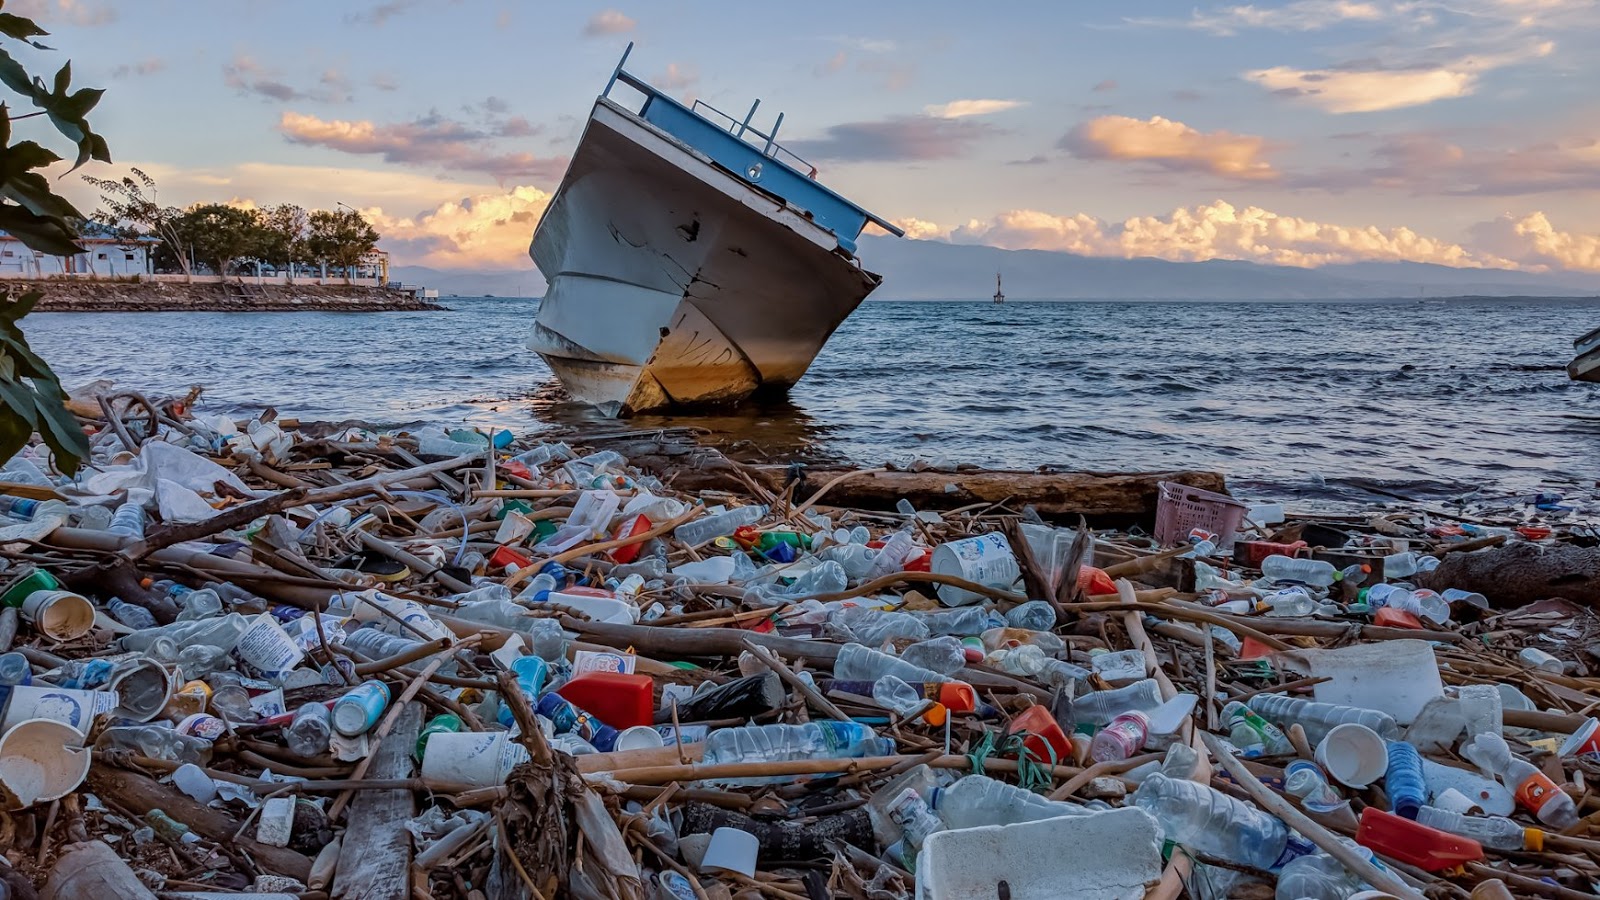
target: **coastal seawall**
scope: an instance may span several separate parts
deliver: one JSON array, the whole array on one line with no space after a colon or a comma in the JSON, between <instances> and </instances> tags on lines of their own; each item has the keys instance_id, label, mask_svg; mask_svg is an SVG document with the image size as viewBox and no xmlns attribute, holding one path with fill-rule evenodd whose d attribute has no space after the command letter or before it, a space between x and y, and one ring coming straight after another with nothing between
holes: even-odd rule
<instances>
[{"instance_id":1,"label":"coastal seawall","mask_svg":"<svg viewBox=\"0 0 1600 900\"><path fill-rule=\"evenodd\" d=\"M37 289L45 295L36 309L51 312L154 312L177 311L212 312L311 311L364 312L445 310L444 306L405 291L379 287L307 284L257 284L246 281L191 283L168 281L103 281L48 279L29 281L7 279L0 286L15 296Z\"/></svg>"}]
</instances>

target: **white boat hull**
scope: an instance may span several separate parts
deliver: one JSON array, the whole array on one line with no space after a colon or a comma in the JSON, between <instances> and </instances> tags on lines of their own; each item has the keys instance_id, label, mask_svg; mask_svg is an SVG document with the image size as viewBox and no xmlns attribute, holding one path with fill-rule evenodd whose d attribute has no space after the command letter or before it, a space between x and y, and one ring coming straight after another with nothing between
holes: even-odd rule
<instances>
[{"instance_id":1,"label":"white boat hull","mask_svg":"<svg viewBox=\"0 0 1600 900\"><path fill-rule=\"evenodd\" d=\"M733 177L693 149L603 98L597 105L560 188L536 230L529 253L549 284L529 341L576 400L594 404L610 416L673 406L733 402L760 392L785 390L799 380L835 329L881 281L860 267L832 234L775 197Z\"/></svg>"}]
</instances>

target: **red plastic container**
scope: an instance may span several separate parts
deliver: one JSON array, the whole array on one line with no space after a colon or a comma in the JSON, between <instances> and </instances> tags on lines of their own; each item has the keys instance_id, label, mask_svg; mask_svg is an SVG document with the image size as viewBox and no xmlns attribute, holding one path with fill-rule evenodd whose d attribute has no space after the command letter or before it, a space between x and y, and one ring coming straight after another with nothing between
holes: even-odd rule
<instances>
[{"instance_id":1,"label":"red plastic container","mask_svg":"<svg viewBox=\"0 0 1600 900\"><path fill-rule=\"evenodd\" d=\"M1484 855L1481 845L1475 840L1441 831L1369 806L1362 812L1356 837L1357 843L1383 855L1431 872L1441 871L1482 859Z\"/></svg>"},{"instance_id":2,"label":"red plastic container","mask_svg":"<svg viewBox=\"0 0 1600 900\"><path fill-rule=\"evenodd\" d=\"M620 540L644 533L651 528L651 522L647 517L640 515L630 522L620 525L614 535L614 540ZM646 542L642 541L612 550L610 555L615 562L625 564L634 562Z\"/></svg>"},{"instance_id":3,"label":"red plastic container","mask_svg":"<svg viewBox=\"0 0 1600 900\"><path fill-rule=\"evenodd\" d=\"M1007 735L1027 731L1028 735L1024 740L1024 746L1035 762L1063 764L1074 758L1072 741L1063 732L1047 709L1043 706L1035 705L1013 719L1008 729Z\"/></svg>"},{"instance_id":4,"label":"red plastic container","mask_svg":"<svg viewBox=\"0 0 1600 900\"><path fill-rule=\"evenodd\" d=\"M489 563L496 570L519 569L530 565L532 561L530 557L508 546L499 546L490 556Z\"/></svg>"},{"instance_id":5,"label":"red plastic container","mask_svg":"<svg viewBox=\"0 0 1600 900\"><path fill-rule=\"evenodd\" d=\"M648 675L605 672L594 672L572 679L555 692L575 706L590 713L605 724L619 730L639 725L652 725L654 720L653 681Z\"/></svg>"},{"instance_id":6,"label":"red plastic container","mask_svg":"<svg viewBox=\"0 0 1600 900\"><path fill-rule=\"evenodd\" d=\"M1117 589L1115 583L1103 570L1092 566L1085 565L1080 567L1077 581L1077 585L1080 591L1089 596L1117 594Z\"/></svg>"},{"instance_id":7,"label":"red plastic container","mask_svg":"<svg viewBox=\"0 0 1600 900\"><path fill-rule=\"evenodd\" d=\"M1416 630L1422 630L1424 626L1417 616L1405 611L1386 606L1379 609L1375 617L1374 624L1380 626L1395 627Z\"/></svg>"},{"instance_id":8,"label":"red plastic container","mask_svg":"<svg viewBox=\"0 0 1600 900\"><path fill-rule=\"evenodd\" d=\"M1284 544L1265 541L1241 541L1234 544L1234 560L1236 564L1257 568L1266 557L1272 555L1297 556L1299 551L1308 547L1306 541L1299 541L1289 544Z\"/></svg>"}]
</instances>

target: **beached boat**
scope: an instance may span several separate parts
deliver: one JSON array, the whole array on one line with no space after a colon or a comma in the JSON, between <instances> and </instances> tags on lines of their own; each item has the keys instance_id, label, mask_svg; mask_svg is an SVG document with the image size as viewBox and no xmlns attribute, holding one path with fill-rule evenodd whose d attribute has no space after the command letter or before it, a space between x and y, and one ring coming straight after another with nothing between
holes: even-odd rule
<instances>
[{"instance_id":1,"label":"beached boat","mask_svg":"<svg viewBox=\"0 0 1600 900\"><path fill-rule=\"evenodd\" d=\"M1600 328L1597 328L1574 341L1574 358L1567 364L1567 371L1570 379L1575 381L1600 382Z\"/></svg>"},{"instance_id":2,"label":"beached boat","mask_svg":"<svg viewBox=\"0 0 1600 900\"><path fill-rule=\"evenodd\" d=\"M857 238L869 221L898 236L902 231L815 181L816 169L775 142L782 114L767 134L751 126L759 99L741 121L698 101L687 107L624 70L631 43L595 105L571 162L532 239L530 253L548 283L528 345L541 355L572 396L614 416L673 406L733 402L761 393L782 392L799 380L831 334L882 280L856 259Z\"/></svg>"}]
</instances>

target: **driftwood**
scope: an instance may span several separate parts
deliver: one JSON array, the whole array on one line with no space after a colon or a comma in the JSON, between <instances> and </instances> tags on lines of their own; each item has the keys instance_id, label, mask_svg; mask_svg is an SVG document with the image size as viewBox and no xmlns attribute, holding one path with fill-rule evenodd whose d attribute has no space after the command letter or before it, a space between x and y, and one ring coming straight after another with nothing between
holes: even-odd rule
<instances>
[{"instance_id":1,"label":"driftwood","mask_svg":"<svg viewBox=\"0 0 1600 900\"><path fill-rule=\"evenodd\" d=\"M826 494L825 505L891 511L902 498L920 509L947 510L977 504L1007 503L1017 509L1032 504L1041 515L1054 517L1077 516L1120 518L1149 518L1155 513L1159 482L1170 481L1225 494L1224 475L1215 472L1183 471L1137 473L984 471L872 471L837 481ZM712 490L748 494L750 489L745 479L774 494L783 494L793 471L787 466L747 465L732 461L713 449L653 440L607 444L628 458L630 463L669 479L674 489L690 492ZM836 467L808 467L801 470L803 481L793 493L798 498L809 497L817 488L856 470Z\"/></svg>"},{"instance_id":2,"label":"driftwood","mask_svg":"<svg viewBox=\"0 0 1600 900\"><path fill-rule=\"evenodd\" d=\"M410 895L410 837L403 826L415 814L415 797L409 789L362 791L351 805L343 843L353 852L341 853L334 881L335 895L348 900L403 900ZM412 772L411 752L422 724L422 706L411 702L401 714L393 731L375 752L369 773L374 779L407 778Z\"/></svg>"},{"instance_id":3,"label":"driftwood","mask_svg":"<svg viewBox=\"0 0 1600 900\"><path fill-rule=\"evenodd\" d=\"M685 805L681 835L708 834L721 827L731 827L754 835L760 843L760 860L768 863L812 860L826 855L828 841L837 840L871 851L876 843L869 814L861 807L835 815L824 816L813 819L801 818L779 821L758 820L742 813L722 809L702 803L691 802Z\"/></svg>"},{"instance_id":4,"label":"driftwood","mask_svg":"<svg viewBox=\"0 0 1600 900\"><path fill-rule=\"evenodd\" d=\"M1482 593L1495 608L1517 608L1557 596L1578 604L1593 607L1600 606L1600 548L1580 547L1569 544L1518 543L1466 553L1447 554L1436 570L1416 576L1418 585L1439 590L1454 588Z\"/></svg>"}]
</instances>

